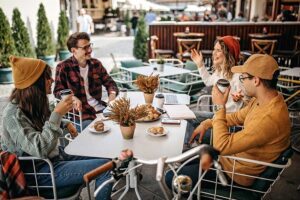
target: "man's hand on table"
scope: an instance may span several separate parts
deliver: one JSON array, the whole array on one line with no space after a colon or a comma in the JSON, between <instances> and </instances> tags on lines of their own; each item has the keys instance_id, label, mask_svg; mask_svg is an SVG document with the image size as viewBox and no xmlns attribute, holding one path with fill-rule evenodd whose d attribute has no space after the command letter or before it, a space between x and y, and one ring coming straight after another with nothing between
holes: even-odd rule
<instances>
[{"instance_id":1,"label":"man's hand on table","mask_svg":"<svg viewBox=\"0 0 300 200\"><path fill-rule=\"evenodd\" d=\"M203 138L206 131L206 129L201 123L193 132L191 138L190 136L189 144L191 145L193 143L196 136L199 135L199 137L198 142L201 143Z\"/></svg>"}]
</instances>

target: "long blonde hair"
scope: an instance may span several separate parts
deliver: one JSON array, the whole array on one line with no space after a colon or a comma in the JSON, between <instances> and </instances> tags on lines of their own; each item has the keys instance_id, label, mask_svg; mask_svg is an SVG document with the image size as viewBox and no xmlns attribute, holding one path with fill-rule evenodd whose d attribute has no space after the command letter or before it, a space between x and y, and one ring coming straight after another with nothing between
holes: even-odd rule
<instances>
[{"instance_id":1,"label":"long blonde hair","mask_svg":"<svg viewBox=\"0 0 300 200\"><path fill-rule=\"evenodd\" d=\"M222 73L225 78L229 80L231 80L233 75L232 71L231 73L231 69L234 65L235 67L235 61L234 56L230 53L228 48L225 44L224 41L217 39L214 44L219 43L221 47L221 51L222 50L225 57L225 59L223 65L223 71L221 67L222 66L219 66L213 65L213 69L219 73Z\"/></svg>"}]
</instances>

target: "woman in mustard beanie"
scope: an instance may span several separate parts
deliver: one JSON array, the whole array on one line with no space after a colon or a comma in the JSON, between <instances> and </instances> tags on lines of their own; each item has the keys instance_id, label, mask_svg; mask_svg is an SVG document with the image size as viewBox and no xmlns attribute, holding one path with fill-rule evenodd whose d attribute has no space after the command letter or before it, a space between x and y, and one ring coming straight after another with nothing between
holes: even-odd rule
<instances>
[{"instance_id":1,"label":"woman in mustard beanie","mask_svg":"<svg viewBox=\"0 0 300 200\"><path fill-rule=\"evenodd\" d=\"M59 138L63 133L62 129L60 128L61 124L70 124L68 123L63 123L62 118L72 107L73 102L71 94L57 104L52 113L49 109L49 104L47 94L51 94L51 86L53 82L50 67L43 61L38 59L24 58L12 56L10 58L12 66L15 87L10 97L10 101L4 111L3 118L3 133L1 137L1 146L4 151L8 151L14 153L18 156L33 156L41 158L47 158L51 160L54 167L56 186L58 189L67 187L76 190L83 184L83 175L87 172L100 166L110 160L67 155L59 144ZM109 199L111 191L112 185L106 185L98 195L96 199ZM44 177L37 177L39 185L52 185L49 175ZM96 186L98 186L111 177L108 172L96 179ZM47 164L40 164L37 169L40 172L49 172L49 168ZM25 180L32 183L35 180Z\"/></svg>"}]
</instances>

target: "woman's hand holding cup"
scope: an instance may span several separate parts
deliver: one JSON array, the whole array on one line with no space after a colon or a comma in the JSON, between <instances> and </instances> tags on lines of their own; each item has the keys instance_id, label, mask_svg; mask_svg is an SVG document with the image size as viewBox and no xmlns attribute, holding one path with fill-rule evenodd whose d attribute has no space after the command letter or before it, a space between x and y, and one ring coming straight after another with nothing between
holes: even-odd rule
<instances>
[{"instance_id":1,"label":"woman's hand holding cup","mask_svg":"<svg viewBox=\"0 0 300 200\"><path fill-rule=\"evenodd\" d=\"M69 94L69 95L64 96L61 100L56 106L54 109L54 112L56 112L63 116L64 115L73 108L73 94Z\"/></svg>"}]
</instances>

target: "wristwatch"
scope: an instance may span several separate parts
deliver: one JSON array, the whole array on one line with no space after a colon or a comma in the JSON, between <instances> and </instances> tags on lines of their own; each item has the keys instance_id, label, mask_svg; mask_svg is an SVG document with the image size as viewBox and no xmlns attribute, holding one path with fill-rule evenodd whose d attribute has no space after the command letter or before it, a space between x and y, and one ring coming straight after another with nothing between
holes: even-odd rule
<instances>
[{"instance_id":1,"label":"wristwatch","mask_svg":"<svg viewBox=\"0 0 300 200\"><path fill-rule=\"evenodd\" d=\"M222 109L225 109L225 106L223 105L214 104L213 107L213 111L216 112Z\"/></svg>"}]
</instances>

